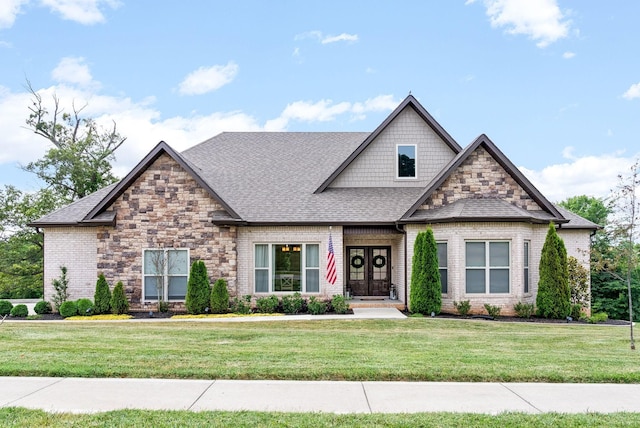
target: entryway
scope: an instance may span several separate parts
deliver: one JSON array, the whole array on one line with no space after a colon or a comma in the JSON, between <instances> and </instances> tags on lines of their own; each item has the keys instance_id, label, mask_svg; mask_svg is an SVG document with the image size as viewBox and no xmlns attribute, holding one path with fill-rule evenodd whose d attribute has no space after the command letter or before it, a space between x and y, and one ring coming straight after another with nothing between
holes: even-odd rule
<instances>
[{"instance_id":1,"label":"entryway","mask_svg":"<svg viewBox=\"0 0 640 428\"><path fill-rule=\"evenodd\" d=\"M389 293L391 284L391 247L387 246L347 246L348 264L348 279L347 284L352 296L372 296L389 297Z\"/></svg>"}]
</instances>

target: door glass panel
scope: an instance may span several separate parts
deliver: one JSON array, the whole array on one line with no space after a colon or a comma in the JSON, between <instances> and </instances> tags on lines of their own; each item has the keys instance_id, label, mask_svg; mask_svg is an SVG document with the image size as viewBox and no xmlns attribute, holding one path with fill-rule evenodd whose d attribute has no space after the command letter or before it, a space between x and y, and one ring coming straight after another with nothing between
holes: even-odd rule
<instances>
[{"instance_id":1,"label":"door glass panel","mask_svg":"<svg viewBox=\"0 0 640 428\"><path fill-rule=\"evenodd\" d=\"M372 261L371 261L373 272L373 280L386 280L388 271L387 264L387 249L372 249Z\"/></svg>"},{"instance_id":2,"label":"door glass panel","mask_svg":"<svg viewBox=\"0 0 640 428\"><path fill-rule=\"evenodd\" d=\"M350 280L364 280L365 265L364 249L360 248L352 248L349 250L349 254L350 270L349 268L350 276Z\"/></svg>"}]
</instances>

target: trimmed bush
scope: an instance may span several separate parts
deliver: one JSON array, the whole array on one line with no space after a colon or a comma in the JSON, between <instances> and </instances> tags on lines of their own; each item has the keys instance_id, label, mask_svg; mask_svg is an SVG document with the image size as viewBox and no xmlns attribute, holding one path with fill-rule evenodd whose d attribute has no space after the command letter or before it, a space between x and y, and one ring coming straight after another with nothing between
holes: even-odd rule
<instances>
[{"instance_id":1,"label":"trimmed bush","mask_svg":"<svg viewBox=\"0 0 640 428\"><path fill-rule=\"evenodd\" d=\"M114 288L113 292L111 296L110 305L112 313L118 315L127 313L129 309L129 303L125 294L123 285L122 281L118 281Z\"/></svg>"},{"instance_id":2,"label":"trimmed bush","mask_svg":"<svg viewBox=\"0 0 640 428\"><path fill-rule=\"evenodd\" d=\"M522 318L530 318L535 312L535 308L534 304L528 304L521 302L519 302L514 305L514 310L516 313L517 317Z\"/></svg>"},{"instance_id":3,"label":"trimmed bush","mask_svg":"<svg viewBox=\"0 0 640 428\"><path fill-rule=\"evenodd\" d=\"M12 303L6 300L0 300L0 316L2 316L9 315L13 307Z\"/></svg>"},{"instance_id":4,"label":"trimmed bush","mask_svg":"<svg viewBox=\"0 0 640 428\"><path fill-rule=\"evenodd\" d=\"M94 308L93 310L94 314L106 314L110 313L111 306L110 308L111 293L107 282L103 273L100 273L96 285L94 296Z\"/></svg>"},{"instance_id":5,"label":"trimmed bush","mask_svg":"<svg viewBox=\"0 0 640 428\"><path fill-rule=\"evenodd\" d=\"M471 307L470 300L466 300L464 301L458 302L454 301L453 304L459 314L460 315L464 317L468 315L470 311Z\"/></svg>"},{"instance_id":6,"label":"trimmed bush","mask_svg":"<svg viewBox=\"0 0 640 428\"><path fill-rule=\"evenodd\" d=\"M485 309L490 317L494 318L494 319L499 317L500 316L501 308L498 306L488 304L484 304Z\"/></svg>"},{"instance_id":7,"label":"trimmed bush","mask_svg":"<svg viewBox=\"0 0 640 428\"><path fill-rule=\"evenodd\" d=\"M340 314L345 314L348 312L349 308L349 303L348 303L343 295L338 294L333 296L331 303L332 308L335 313Z\"/></svg>"},{"instance_id":8,"label":"trimmed bush","mask_svg":"<svg viewBox=\"0 0 640 428\"><path fill-rule=\"evenodd\" d=\"M241 298L235 297L234 298L231 304L231 311L236 314L241 314L246 315L251 313L251 295L246 295Z\"/></svg>"},{"instance_id":9,"label":"trimmed bush","mask_svg":"<svg viewBox=\"0 0 640 428\"><path fill-rule=\"evenodd\" d=\"M570 304L571 294L569 283L568 265L566 249L562 240L557 234L554 224L550 223L546 238L542 250L539 269L540 277L536 302L538 315L546 318L563 319L570 314L571 310Z\"/></svg>"},{"instance_id":10,"label":"trimmed bush","mask_svg":"<svg viewBox=\"0 0 640 428\"><path fill-rule=\"evenodd\" d=\"M90 299L86 298L81 298L76 301L77 311L78 309L78 314L81 316L89 316L93 315L94 308L94 304Z\"/></svg>"},{"instance_id":11,"label":"trimmed bush","mask_svg":"<svg viewBox=\"0 0 640 428\"><path fill-rule=\"evenodd\" d=\"M257 312L262 313L273 313L277 312L277 310L279 303L278 297L274 295L269 296L261 297L256 300L256 306Z\"/></svg>"},{"instance_id":12,"label":"trimmed bush","mask_svg":"<svg viewBox=\"0 0 640 428\"><path fill-rule=\"evenodd\" d=\"M26 305L24 304L18 304L11 309L10 314L13 317L18 317L23 318L28 316L28 309Z\"/></svg>"},{"instance_id":13,"label":"trimmed bush","mask_svg":"<svg viewBox=\"0 0 640 428\"><path fill-rule=\"evenodd\" d=\"M40 315L45 314L49 314L53 311L51 305L48 301L42 300L35 304L34 309L35 313Z\"/></svg>"},{"instance_id":14,"label":"trimmed bush","mask_svg":"<svg viewBox=\"0 0 640 428\"><path fill-rule=\"evenodd\" d=\"M77 305L75 301L66 301L61 304L59 308L59 312L62 317L66 318L77 315L78 314L78 310Z\"/></svg>"},{"instance_id":15,"label":"trimmed bush","mask_svg":"<svg viewBox=\"0 0 640 428\"><path fill-rule=\"evenodd\" d=\"M327 306L326 302L321 301L317 300L315 296L312 296L309 300L308 305L307 303L308 312L312 315L320 315L325 313L326 312Z\"/></svg>"},{"instance_id":16,"label":"trimmed bush","mask_svg":"<svg viewBox=\"0 0 640 428\"><path fill-rule=\"evenodd\" d=\"M197 259L192 265L190 271L185 302L185 306L189 314L204 314L210 302L211 289L206 267L203 261Z\"/></svg>"},{"instance_id":17,"label":"trimmed bush","mask_svg":"<svg viewBox=\"0 0 640 428\"><path fill-rule=\"evenodd\" d=\"M442 292L440 274L438 266L438 262L437 245L431 227L424 232L418 233L414 246L414 253L412 261L411 287L410 294L410 311L414 313L430 314L432 313L439 314L441 310L441 296Z\"/></svg>"},{"instance_id":18,"label":"trimmed bush","mask_svg":"<svg viewBox=\"0 0 640 428\"><path fill-rule=\"evenodd\" d=\"M608 317L607 313L601 312L599 312L592 315L592 316L588 318L588 322L591 323L599 323L608 321Z\"/></svg>"},{"instance_id":19,"label":"trimmed bush","mask_svg":"<svg viewBox=\"0 0 640 428\"><path fill-rule=\"evenodd\" d=\"M299 292L296 292L292 295L287 295L283 296L282 301L282 305L284 313L289 314L295 314L301 312L304 304L304 301Z\"/></svg>"},{"instance_id":20,"label":"trimmed bush","mask_svg":"<svg viewBox=\"0 0 640 428\"><path fill-rule=\"evenodd\" d=\"M229 295L227 287L227 283L225 279L221 278L215 281L213 288L211 292L210 303L210 312L214 314L224 314L228 312L229 306Z\"/></svg>"}]
</instances>

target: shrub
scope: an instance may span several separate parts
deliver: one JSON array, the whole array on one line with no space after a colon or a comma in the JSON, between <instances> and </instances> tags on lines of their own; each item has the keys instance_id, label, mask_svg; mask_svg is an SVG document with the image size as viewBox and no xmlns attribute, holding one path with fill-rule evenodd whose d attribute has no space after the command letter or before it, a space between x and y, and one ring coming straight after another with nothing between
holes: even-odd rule
<instances>
[{"instance_id":1,"label":"shrub","mask_svg":"<svg viewBox=\"0 0 640 428\"><path fill-rule=\"evenodd\" d=\"M535 305L533 304L528 304L521 302L519 302L514 305L514 310L519 318L530 318L535 312Z\"/></svg>"},{"instance_id":2,"label":"shrub","mask_svg":"<svg viewBox=\"0 0 640 428\"><path fill-rule=\"evenodd\" d=\"M592 315L592 316L588 318L588 322L591 323L598 323L605 322L609 319L607 313L603 312L599 312Z\"/></svg>"},{"instance_id":3,"label":"shrub","mask_svg":"<svg viewBox=\"0 0 640 428\"><path fill-rule=\"evenodd\" d=\"M211 313L216 314L223 314L228 312L229 306L229 296L227 288L227 281L222 278L216 280L213 287L210 298L210 309Z\"/></svg>"},{"instance_id":4,"label":"shrub","mask_svg":"<svg viewBox=\"0 0 640 428\"><path fill-rule=\"evenodd\" d=\"M19 317L23 318L28 316L28 309L26 305L24 304L18 304L11 309L10 314L13 317Z\"/></svg>"},{"instance_id":5,"label":"shrub","mask_svg":"<svg viewBox=\"0 0 640 428\"><path fill-rule=\"evenodd\" d=\"M205 263L201 260L196 260L192 265L187 286L187 291L185 301L185 306L189 314L202 314L206 312L206 308L209 307L211 292L210 284Z\"/></svg>"},{"instance_id":6,"label":"shrub","mask_svg":"<svg viewBox=\"0 0 640 428\"><path fill-rule=\"evenodd\" d=\"M348 312L349 308L349 303L348 303L343 295L338 294L333 296L331 303L334 312L338 314L345 314Z\"/></svg>"},{"instance_id":7,"label":"shrub","mask_svg":"<svg viewBox=\"0 0 640 428\"><path fill-rule=\"evenodd\" d=\"M454 301L454 306L459 314L459 315L464 316L463 317L468 315L470 311L471 307L470 301L469 300L465 300L465 301L458 302Z\"/></svg>"},{"instance_id":8,"label":"shrub","mask_svg":"<svg viewBox=\"0 0 640 428\"><path fill-rule=\"evenodd\" d=\"M570 303L571 293L569 285L567 257L566 249L562 240L557 234L554 224L550 223L544 244L542 250L539 269L540 273L540 277L536 302L537 310L539 315L546 318L563 319L571 313Z\"/></svg>"},{"instance_id":9,"label":"shrub","mask_svg":"<svg viewBox=\"0 0 640 428\"><path fill-rule=\"evenodd\" d=\"M571 256L567 258L568 270L568 278L570 289L570 299L572 306L577 304L584 308L587 308L591 300L589 289L590 271L580 264L577 258ZM573 306L572 308L572 314L573 312Z\"/></svg>"},{"instance_id":10,"label":"shrub","mask_svg":"<svg viewBox=\"0 0 640 428\"><path fill-rule=\"evenodd\" d=\"M287 295L283 296L282 300L282 304L283 310L286 314L294 314L298 313L302 310L304 301L299 292L297 292L292 295Z\"/></svg>"},{"instance_id":11,"label":"shrub","mask_svg":"<svg viewBox=\"0 0 640 428\"><path fill-rule=\"evenodd\" d=\"M441 282L438 264L437 246L431 227L424 232L418 233L414 246L414 253L412 261L412 268L410 298L410 311L414 313L430 314L433 313L440 314L441 306Z\"/></svg>"},{"instance_id":12,"label":"shrub","mask_svg":"<svg viewBox=\"0 0 640 428\"><path fill-rule=\"evenodd\" d=\"M122 281L118 281L114 288L113 292L111 296L110 305L112 313L118 315L127 313L129 309L129 303L125 294L123 285Z\"/></svg>"},{"instance_id":13,"label":"shrub","mask_svg":"<svg viewBox=\"0 0 640 428\"><path fill-rule=\"evenodd\" d=\"M77 305L75 301L66 301L62 303L58 309L59 312L62 317L66 318L77 315L78 314L78 310Z\"/></svg>"},{"instance_id":14,"label":"shrub","mask_svg":"<svg viewBox=\"0 0 640 428\"><path fill-rule=\"evenodd\" d=\"M571 317L575 320L580 319L582 316L582 311L583 305L581 304L577 303L571 305Z\"/></svg>"},{"instance_id":15,"label":"shrub","mask_svg":"<svg viewBox=\"0 0 640 428\"><path fill-rule=\"evenodd\" d=\"M256 299L256 306L257 312L262 313L276 313L279 303L278 297L274 295L270 296L261 297Z\"/></svg>"},{"instance_id":16,"label":"shrub","mask_svg":"<svg viewBox=\"0 0 640 428\"><path fill-rule=\"evenodd\" d=\"M61 274L60 278L52 280L52 283L55 293L52 299L54 304L55 308L59 311L60 306L69 298L68 290L68 286L67 269L64 265L60 267Z\"/></svg>"},{"instance_id":17,"label":"shrub","mask_svg":"<svg viewBox=\"0 0 640 428\"><path fill-rule=\"evenodd\" d=\"M94 314L106 314L110 313L110 307L111 293L107 282L103 273L100 273L96 285L94 296Z\"/></svg>"},{"instance_id":18,"label":"shrub","mask_svg":"<svg viewBox=\"0 0 640 428\"><path fill-rule=\"evenodd\" d=\"M93 303L90 299L86 298L81 298L76 301L77 310L79 315L82 316L88 316L92 315L94 307Z\"/></svg>"},{"instance_id":19,"label":"shrub","mask_svg":"<svg viewBox=\"0 0 640 428\"><path fill-rule=\"evenodd\" d=\"M323 314L326 312L327 306L326 302L320 301L317 300L315 296L312 296L309 300L308 304L307 305L309 313L313 315L318 315Z\"/></svg>"},{"instance_id":20,"label":"shrub","mask_svg":"<svg viewBox=\"0 0 640 428\"><path fill-rule=\"evenodd\" d=\"M493 318L497 318L500 316L501 308L498 306L496 306L488 304L484 304L484 306L489 316Z\"/></svg>"},{"instance_id":21,"label":"shrub","mask_svg":"<svg viewBox=\"0 0 640 428\"><path fill-rule=\"evenodd\" d=\"M241 298L235 297L234 298L231 304L231 310L233 313L246 315L251 313L251 295L246 295Z\"/></svg>"},{"instance_id":22,"label":"shrub","mask_svg":"<svg viewBox=\"0 0 640 428\"><path fill-rule=\"evenodd\" d=\"M2 316L9 315L13 307L12 303L6 300L0 300L0 316Z\"/></svg>"},{"instance_id":23,"label":"shrub","mask_svg":"<svg viewBox=\"0 0 640 428\"><path fill-rule=\"evenodd\" d=\"M37 302L34 307L34 311L38 314L48 314L52 312L52 308L50 303L48 301L42 300L38 302Z\"/></svg>"}]
</instances>

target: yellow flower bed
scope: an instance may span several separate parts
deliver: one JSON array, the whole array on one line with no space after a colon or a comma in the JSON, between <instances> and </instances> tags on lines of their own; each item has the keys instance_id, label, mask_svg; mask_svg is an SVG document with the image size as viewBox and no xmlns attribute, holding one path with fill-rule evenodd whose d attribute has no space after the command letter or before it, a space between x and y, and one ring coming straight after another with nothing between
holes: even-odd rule
<instances>
[{"instance_id":1,"label":"yellow flower bed","mask_svg":"<svg viewBox=\"0 0 640 428\"><path fill-rule=\"evenodd\" d=\"M133 318L131 315L121 314L123 315L103 314L102 315L84 316L74 316L66 318L66 320L79 321L92 321L113 320L125 320Z\"/></svg>"},{"instance_id":2,"label":"yellow flower bed","mask_svg":"<svg viewBox=\"0 0 640 428\"><path fill-rule=\"evenodd\" d=\"M173 319L193 319L216 318L223 318L246 317L252 317L275 316L285 316L281 313L265 313L241 314L229 313L227 314L209 314L187 315L175 315L170 318Z\"/></svg>"}]
</instances>

